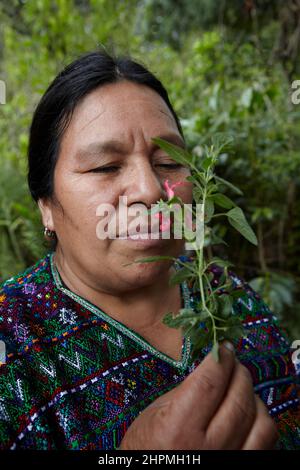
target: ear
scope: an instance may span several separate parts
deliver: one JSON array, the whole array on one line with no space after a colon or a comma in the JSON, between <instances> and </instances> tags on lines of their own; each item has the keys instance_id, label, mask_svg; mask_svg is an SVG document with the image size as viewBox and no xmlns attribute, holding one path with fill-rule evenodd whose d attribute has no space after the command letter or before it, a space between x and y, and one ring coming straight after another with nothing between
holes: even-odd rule
<instances>
[{"instance_id":1,"label":"ear","mask_svg":"<svg viewBox=\"0 0 300 470\"><path fill-rule=\"evenodd\" d=\"M47 199L39 199L38 202L39 209L41 213L42 217L43 225L52 231L55 231L52 208L52 203Z\"/></svg>"}]
</instances>

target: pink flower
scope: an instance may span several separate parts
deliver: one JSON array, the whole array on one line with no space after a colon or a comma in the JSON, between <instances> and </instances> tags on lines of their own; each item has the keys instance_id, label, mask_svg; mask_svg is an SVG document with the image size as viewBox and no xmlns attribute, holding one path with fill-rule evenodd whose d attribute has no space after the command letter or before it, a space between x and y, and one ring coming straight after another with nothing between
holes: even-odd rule
<instances>
[{"instance_id":1,"label":"pink flower","mask_svg":"<svg viewBox=\"0 0 300 470\"><path fill-rule=\"evenodd\" d=\"M164 232L170 228L171 223L170 219L170 215L165 215L161 213L157 213L153 215L157 218L159 218L160 223L159 228L161 232Z\"/></svg>"},{"instance_id":2,"label":"pink flower","mask_svg":"<svg viewBox=\"0 0 300 470\"><path fill-rule=\"evenodd\" d=\"M157 219L158 217L160 223L159 228L161 232L164 232L169 229L171 225L171 221L170 214L164 214L160 212L161 213L157 213L154 215ZM176 187L183 184L185 182L183 181L179 181L169 185L169 180L165 180L164 182L164 186L169 200L173 197L174 197L174 191L175 187Z\"/></svg>"},{"instance_id":3,"label":"pink flower","mask_svg":"<svg viewBox=\"0 0 300 470\"><path fill-rule=\"evenodd\" d=\"M174 188L178 186L183 184L184 183L183 181L179 181L174 183L169 186L169 180L165 180L164 185L165 188L168 196L168 199L172 199L170 198L174 197Z\"/></svg>"}]
</instances>

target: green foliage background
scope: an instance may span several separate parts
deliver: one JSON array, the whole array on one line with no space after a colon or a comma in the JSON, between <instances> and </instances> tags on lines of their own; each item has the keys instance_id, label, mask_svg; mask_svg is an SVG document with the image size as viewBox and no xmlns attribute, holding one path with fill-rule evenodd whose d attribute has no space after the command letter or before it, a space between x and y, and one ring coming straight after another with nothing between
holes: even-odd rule
<instances>
[{"instance_id":1,"label":"green foliage background","mask_svg":"<svg viewBox=\"0 0 300 470\"><path fill-rule=\"evenodd\" d=\"M235 271L249 281L278 315L292 338L300 338L300 153L300 105L293 105L291 99L291 81L300 77L300 65L298 60L300 7L293 1L246 0L126 0L1 0L0 5L0 79L6 82L6 104L0 107L0 279L6 279L34 262L46 252L39 214L29 195L26 180L26 156L29 126L35 106L51 80L61 68L82 53L100 48L119 54L129 54L149 67L163 82L182 121L188 147L200 156L203 145L218 132L231 135L235 141L229 153L223 154L217 172L243 190L244 196L232 195L238 205L242 206L258 236L259 244L257 248L244 241L225 225L220 225L219 230L229 244L229 259L235 263ZM218 255L226 256L220 248Z\"/></svg>"}]
</instances>

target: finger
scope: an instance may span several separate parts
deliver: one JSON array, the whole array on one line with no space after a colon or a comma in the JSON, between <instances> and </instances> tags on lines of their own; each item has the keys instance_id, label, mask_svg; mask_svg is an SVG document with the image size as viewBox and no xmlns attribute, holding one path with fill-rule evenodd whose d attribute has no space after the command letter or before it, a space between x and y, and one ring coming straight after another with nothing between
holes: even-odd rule
<instances>
[{"instance_id":1,"label":"finger","mask_svg":"<svg viewBox=\"0 0 300 470\"><path fill-rule=\"evenodd\" d=\"M259 397L256 394L255 396L257 411L256 419L248 436L242 447L243 450L269 450L274 449L276 443L278 439L278 433L275 422L270 416L265 405Z\"/></svg>"},{"instance_id":2,"label":"finger","mask_svg":"<svg viewBox=\"0 0 300 470\"><path fill-rule=\"evenodd\" d=\"M200 365L177 387L176 391L178 399L183 395L180 403L183 408L183 413L190 413L192 409L197 410L198 427L205 430L212 417L222 401L226 391L236 364L233 346L229 343L223 343L220 348L220 358L219 363L215 360L211 353L207 355Z\"/></svg>"},{"instance_id":3,"label":"finger","mask_svg":"<svg viewBox=\"0 0 300 470\"><path fill-rule=\"evenodd\" d=\"M246 367L238 363L235 368L233 375L226 394L220 406L215 415L212 419L206 431L206 438L211 448L228 449L232 450L241 448L251 429L256 417L256 403L252 380L250 373Z\"/></svg>"}]
</instances>

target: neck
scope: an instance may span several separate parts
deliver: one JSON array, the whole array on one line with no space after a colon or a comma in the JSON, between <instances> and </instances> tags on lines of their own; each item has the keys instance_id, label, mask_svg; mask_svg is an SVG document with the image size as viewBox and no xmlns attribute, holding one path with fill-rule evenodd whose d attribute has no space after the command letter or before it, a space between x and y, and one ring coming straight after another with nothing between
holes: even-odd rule
<instances>
[{"instance_id":1,"label":"neck","mask_svg":"<svg viewBox=\"0 0 300 470\"><path fill-rule=\"evenodd\" d=\"M110 316L128 327L141 333L145 332L149 329L153 331L154 326L158 328L162 325L162 319L166 312L170 311L177 313L181 306L181 294L179 285L169 287L169 279L176 269L172 267L150 285L140 288L123 292L119 294L107 292L99 287L94 285L90 285L84 278L77 275L66 259L58 250L54 256L54 262L59 273L63 281L71 291L91 302Z\"/></svg>"}]
</instances>

